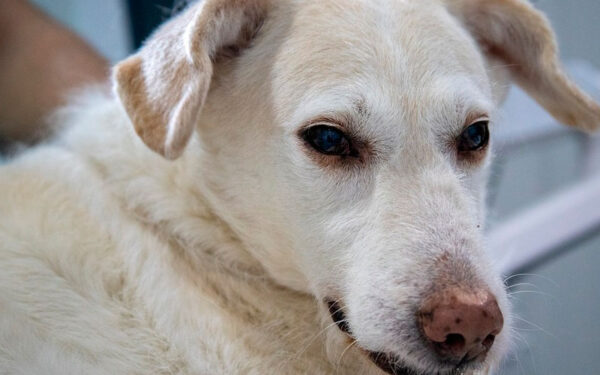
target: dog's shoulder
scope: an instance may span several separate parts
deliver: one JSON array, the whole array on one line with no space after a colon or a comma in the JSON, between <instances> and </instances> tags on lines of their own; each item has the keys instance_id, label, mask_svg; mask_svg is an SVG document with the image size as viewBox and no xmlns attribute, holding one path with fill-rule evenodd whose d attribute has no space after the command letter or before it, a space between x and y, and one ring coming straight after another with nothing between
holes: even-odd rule
<instances>
[{"instance_id":1,"label":"dog's shoulder","mask_svg":"<svg viewBox=\"0 0 600 375\"><path fill-rule=\"evenodd\" d=\"M26 153L0 167L0 245L0 361L3 369L11 369L10 373L45 374L86 373L90 374L135 373L142 368L148 373L162 373L157 369L177 367L178 354L171 353L165 341L142 316L136 315L127 279L126 261L122 255L123 241L129 240L132 247L137 245L131 238L149 237L135 232L142 229L127 224L126 215L106 187L98 171L78 154L57 145L45 145Z\"/></svg>"}]
</instances>

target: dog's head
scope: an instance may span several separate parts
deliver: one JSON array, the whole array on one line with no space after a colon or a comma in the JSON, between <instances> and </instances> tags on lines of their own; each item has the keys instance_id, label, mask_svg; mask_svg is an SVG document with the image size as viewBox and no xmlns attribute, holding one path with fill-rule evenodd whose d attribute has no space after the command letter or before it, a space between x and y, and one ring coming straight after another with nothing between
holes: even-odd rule
<instances>
[{"instance_id":1,"label":"dog's head","mask_svg":"<svg viewBox=\"0 0 600 375\"><path fill-rule=\"evenodd\" d=\"M513 79L561 122L589 131L600 126L600 108L574 86L559 69L554 38L545 18L524 1L516 0L209 0L191 5L183 14L163 26L138 53L115 68L116 90L139 136L151 149L172 160L184 155L200 160L201 169L188 171L221 219L226 222L276 281L289 287L313 293L340 328L335 337L350 336L374 363L389 373L448 374L495 364L507 345L508 301L501 281L489 267L482 239L485 176L497 117L496 109L506 93L508 78Z\"/></svg>"}]
</instances>

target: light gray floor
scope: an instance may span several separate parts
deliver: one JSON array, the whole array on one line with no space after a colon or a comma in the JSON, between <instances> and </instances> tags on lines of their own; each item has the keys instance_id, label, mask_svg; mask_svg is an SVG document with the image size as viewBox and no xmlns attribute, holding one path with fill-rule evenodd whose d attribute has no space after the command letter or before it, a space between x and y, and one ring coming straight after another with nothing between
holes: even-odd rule
<instances>
[{"instance_id":1,"label":"light gray floor","mask_svg":"<svg viewBox=\"0 0 600 375\"><path fill-rule=\"evenodd\" d=\"M600 374L600 323L600 273L597 268L600 263L600 233L595 234L561 251L559 256L527 271L530 275L509 280L515 287L511 288L513 302L517 316L517 332L520 337L517 341L515 354L509 358L500 374L511 375L589 375Z\"/></svg>"}]
</instances>

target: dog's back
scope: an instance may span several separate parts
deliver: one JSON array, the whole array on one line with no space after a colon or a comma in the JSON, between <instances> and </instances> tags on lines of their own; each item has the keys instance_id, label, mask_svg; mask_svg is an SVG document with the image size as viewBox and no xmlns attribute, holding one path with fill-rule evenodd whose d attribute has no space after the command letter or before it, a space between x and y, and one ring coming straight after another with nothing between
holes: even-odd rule
<instances>
[{"instance_id":1,"label":"dog's back","mask_svg":"<svg viewBox=\"0 0 600 375\"><path fill-rule=\"evenodd\" d=\"M0 193L3 198L0 202L0 275L0 304L2 311L0 362L3 374L76 374L137 373L164 368L167 373L177 361L177 355L169 352L167 343L144 316L138 315L133 307L131 284L127 285L127 263L121 250L126 240L123 234L138 231L111 195L101 178L82 158L62 147L49 145L41 147L0 168ZM139 240L131 241L129 246L140 246Z\"/></svg>"}]
</instances>

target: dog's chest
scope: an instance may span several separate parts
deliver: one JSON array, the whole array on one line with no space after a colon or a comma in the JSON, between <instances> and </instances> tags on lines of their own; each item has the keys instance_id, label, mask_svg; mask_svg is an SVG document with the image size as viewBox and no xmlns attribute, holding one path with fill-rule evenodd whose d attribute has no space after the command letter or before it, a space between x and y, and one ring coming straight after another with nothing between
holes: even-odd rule
<instances>
[{"instance_id":1,"label":"dog's chest","mask_svg":"<svg viewBox=\"0 0 600 375\"><path fill-rule=\"evenodd\" d=\"M180 289L181 295L176 297L179 301L180 310L158 324L174 347L180 348L182 355L186 359L188 370L192 373L225 374L329 374L335 372L325 353L324 338L317 317L316 303L313 298L275 287L258 280L246 280L230 274L207 269L191 286L193 291Z\"/></svg>"}]
</instances>

